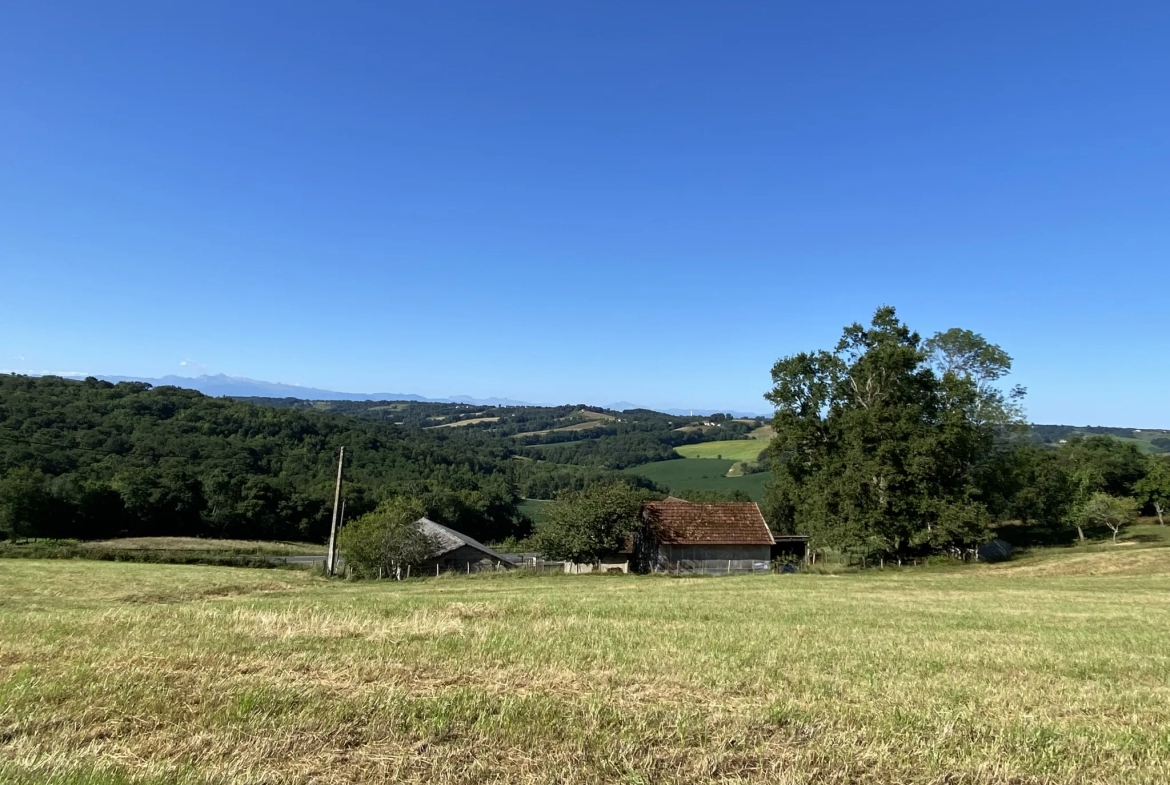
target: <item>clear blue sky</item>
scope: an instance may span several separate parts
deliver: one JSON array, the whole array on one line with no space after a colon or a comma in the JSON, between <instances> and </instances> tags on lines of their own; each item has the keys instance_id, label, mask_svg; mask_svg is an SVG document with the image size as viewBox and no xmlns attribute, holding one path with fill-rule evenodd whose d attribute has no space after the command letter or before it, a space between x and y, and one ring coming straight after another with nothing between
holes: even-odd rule
<instances>
[{"instance_id":1,"label":"clear blue sky","mask_svg":"<svg viewBox=\"0 0 1170 785\"><path fill-rule=\"evenodd\" d=\"M923 334L957 325L980 332L1013 354L1034 421L1170 428L1170 2L667 3L541 2L6 2L0 10L0 368L153 376L218 372L348 391L385 391L764 410L771 363L782 355L833 344L842 326L889 302Z\"/></svg>"}]
</instances>

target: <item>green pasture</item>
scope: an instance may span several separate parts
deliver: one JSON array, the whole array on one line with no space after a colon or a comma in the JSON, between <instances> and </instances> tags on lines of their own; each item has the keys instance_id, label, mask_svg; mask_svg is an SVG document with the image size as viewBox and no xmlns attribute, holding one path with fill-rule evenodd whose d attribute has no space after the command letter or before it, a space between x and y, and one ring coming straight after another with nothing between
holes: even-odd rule
<instances>
[{"instance_id":1,"label":"green pasture","mask_svg":"<svg viewBox=\"0 0 1170 785\"><path fill-rule=\"evenodd\" d=\"M214 783L501 784L685 783L1073 785L1166 783L1170 776L1170 549L1116 547L1047 560L953 569L701 578L505 574L371 583L330 582L309 573L75 561L12 561L0 565L0 781L17 785L210 785Z\"/></svg>"},{"instance_id":2,"label":"green pasture","mask_svg":"<svg viewBox=\"0 0 1170 785\"><path fill-rule=\"evenodd\" d=\"M755 501L762 501L765 482L771 477L767 472L728 478L725 473L738 461L711 459L696 460L681 459L648 463L625 469L627 473L639 475L654 481L674 492L690 489L725 491L741 490Z\"/></svg>"},{"instance_id":3,"label":"green pasture","mask_svg":"<svg viewBox=\"0 0 1170 785\"><path fill-rule=\"evenodd\" d=\"M547 519L548 511L548 505L553 503L549 500L529 499L525 499L517 505L519 511L528 517L536 524L542 523Z\"/></svg>"},{"instance_id":4,"label":"green pasture","mask_svg":"<svg viewBox=\"0 0 1170 785\"><path fill-rule=\"evenodd\" d=\"M766 449L767 443L754 439L706 442L676 447L675 452L689 459L726 459L734 461L756 462L761 452Z\"/></svg>"}]
</instances>

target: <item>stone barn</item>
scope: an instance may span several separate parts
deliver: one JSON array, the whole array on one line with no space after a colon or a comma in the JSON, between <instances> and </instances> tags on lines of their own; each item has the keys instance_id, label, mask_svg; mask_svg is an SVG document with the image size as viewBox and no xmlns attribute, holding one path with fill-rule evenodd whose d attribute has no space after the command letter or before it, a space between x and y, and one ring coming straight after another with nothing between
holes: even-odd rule
<instances>
[{"instance_id":1,"label":"stone barn","mask_svg":"<svg viewBox=\"0 0 1170 785\"><path fill-rule=\"evenodd\" d=\"M755 502L735 502L710 504L694 503L671 497L663 501L647 503L643 508L639 551L644 565L651 571L720 573L769 572L773 546L777 543Z\"/></svg>"},{"instance_id":2,"label":"stone barn","mask_svg":"<svg viewBox=\"0 0 1170 785\"><path fill-rule=\"evenodd\" d=\"M505 557L470 537L424 517L418 521L420 530L433 544L432 556L418 568L419 574L437 574L441 572L458 572L465 573L509 569L515 566Z\"/></svg>"}]
</instances>

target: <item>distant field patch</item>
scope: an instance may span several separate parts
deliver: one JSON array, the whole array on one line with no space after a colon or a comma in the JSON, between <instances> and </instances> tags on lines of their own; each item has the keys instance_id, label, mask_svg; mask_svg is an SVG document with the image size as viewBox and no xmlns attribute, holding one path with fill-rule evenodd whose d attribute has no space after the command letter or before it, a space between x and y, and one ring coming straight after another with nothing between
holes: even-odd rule
<instances>
[{"instance_id":1,"label":"distant field patch","mask_svg":"<svg viewBox=\"0 0 1170 785\"><path fill-rule=\"evenodd\" d=\"M606 426L608 422L604 419L593 419L588 421L575 423L550 429L518 433L514 435L517 438L545 435L552 432L577 431L583 431Z\"/></svg>"},{"instance_id":2,"label":"distant field patch","mask_svg":"<svg viewBox=\"0 0 1170 785\"><path fill-rule=\"evenodd\" d=\"M686 459L725 459L735 461L742 461L755 462L766 446L756 439L707 442L677 447L675 451Z\"/></svg>"},{"instance_id":3,"label":"distant field patch","mask_svg":"<svg viewBox=\"0 0 1170 785\"><path fill-rule=\"evenodd\" d=\"M711 490L727 492L741 490L755 501L763 501L764 484L771 476L765 472L736 477L726 477L727 471L738 462L726 459L720 460L712 458L700 460L668 460L644 464L623 470L627 473L645 477L675 492L687 490Z\"/></svg>"},{"instance_id":4,"label":"distant field patch","mask_svg":"<svg viewBox=\"0 0 1170 785\"><path fill-rule=\"evenodd\" d=\"M586 419L597 420L611 420L615 419L615 416L604 412L596 412L588 410L582 410L575 413L575 415Z\"/></svg>"},{"instance_id":5,"label":"distant field patch","mask_svg":"<svg viewBox=\"0 0 1170 785\"><path fill-rule=\"evenodd\" d=\"M594 419L586 422L576 423L555 428L554 431L578 431L587 430L603 426L607 423L603 420Z\"/></svg>"},{"instance_id":6,"label":"distant field patch","mask_svg":"<svg viewBox=\"0 0 1170 785\"><path fill-rule=\"evenodd\" d=\"M1145 454L1157 454L1166 452L1166 450L1151 442L1156 439L1170 438L1170 431L1159 429L1132 429L1133 436L1123 436L1111 433L1106 435L1118 441L1132 444ZM1089 431L1075 429L1070 436L1074 435L1084 437L1096 435ZM1062 439L1060 443L1064 443L1068 439Z\"/></svg>"},{"instance_id":7,"label":"distant field patch","mask_svg":"<svg viewBox=\"0 0 1170 785\"><path fill-rule=\"evenodd\" d=\"M749 434L753 439L765 441L770 441L775 435L774 428L770 425L765 425L755 429Z\"/></svg>"},{"instance_id":8,"label":"distant field patch","mask_svg":"<svg viewBox=\"0 0 1170 785\"><path fill-rule=\"evenodd\" d=\"M517 505L520 512L530 518L534 523L538 524L542 523L547 519L548 511L548 507L552 502L548 500L530 499L525 499Z\"/></svg>"},{"instance_id":9,"label":"distant field patch","mask_svg":"<svg viewBox=\"0 0 1170 785\"><path fill-rule=\"evenodd\" d=\"M492 417L481 417L447 423L430 427L438 428L467 426L481 423L492 422L498 422L501 417L496 416Z\"/></svg>"}]
</instances>

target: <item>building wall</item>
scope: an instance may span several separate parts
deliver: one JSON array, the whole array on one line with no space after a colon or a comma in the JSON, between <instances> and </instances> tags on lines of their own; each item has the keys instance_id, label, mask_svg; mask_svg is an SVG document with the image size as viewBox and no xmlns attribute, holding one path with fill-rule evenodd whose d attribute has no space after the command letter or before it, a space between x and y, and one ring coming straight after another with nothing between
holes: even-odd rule
<instances>
[{"instance_id":1,"label":"building wall","mask_svg":"<svg viewBox=\"0 0 1170 785\"><path fill-rule=\"evenodd\" d=\"M438 572L477 572L507 569L513 565L493 558L475 548L465 545L453 551L448 552L419 566L419 574L434 574Z\"/></svg>"},{"instance_id":2,"label":"building wall","mask_svg":"<svg viewBox=\"0 0 1170 785\"><path fill-rule=\"evenodd\" d=\"M654 561L650 566L651 571L696 574L738 574L769 572L771 546L714 545L692 546L678 546L660 545L652 556Z\"/></svg>"},{"instance_id":3,"label":"building wall","mask_svg":"<svg viewBox=\"0 0 1170 785\"><path fill-rule=\"evenodd\" d=\"M598 564L567 562L564 563L564 572L574 574L584 574L596 572L605 573L612 569L619 570L624 573L630 572L630 560L627 558L619 561L614 559L602 559Z\"/></svg>"},{"instance_id":4,"label":"building wall","mask_svg":"<svg viewBox=\"0 0 1170 785\"><path fill-rule=\"evenodd\" d=\"M661 544L658 549L657 560L660 565L682 561L761 561L766 562L770 561L771 545L754 546L730 545L674 546Z\"/></svg>"}]
</instances>

